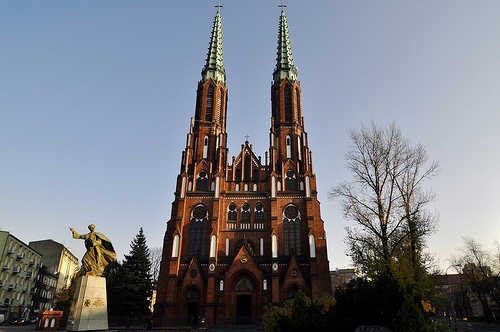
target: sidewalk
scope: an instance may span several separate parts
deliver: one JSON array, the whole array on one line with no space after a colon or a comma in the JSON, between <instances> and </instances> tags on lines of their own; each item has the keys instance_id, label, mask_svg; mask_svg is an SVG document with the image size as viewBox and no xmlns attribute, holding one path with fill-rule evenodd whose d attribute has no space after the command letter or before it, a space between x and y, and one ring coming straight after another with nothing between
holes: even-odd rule
<instances>
[{"instance_id":1,"label":"sidewalk","mask_svg":"<svg viewBox=\"0 0 500 332\"><path fill-rule=\"evenodd\" d=\"M471 321L472 322L462 321L457 321L456 325L457 329L456 331L463 332L471 332L469 331L477 332L481 332L500 331L500 325L490 324L489 325L483 322ZM455 327L454 323L452 323L452 327L455 332L454 326Z\"/></svg>"}]
</instances>

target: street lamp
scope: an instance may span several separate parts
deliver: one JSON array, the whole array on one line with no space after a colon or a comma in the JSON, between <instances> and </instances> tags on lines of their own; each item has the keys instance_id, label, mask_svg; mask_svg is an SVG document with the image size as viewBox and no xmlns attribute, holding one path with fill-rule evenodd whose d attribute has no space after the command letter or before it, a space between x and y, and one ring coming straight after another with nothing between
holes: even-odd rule
<instances>
[{"instance_id":1,"label":"street lamp","mask_svg":"<svg viewBox=\"0 0 500 332\"><path fill-rule=\"evenodd\" d=\"M457 323L455 311L454 306L454 302L451 293L451 289L447 272L449 268L453 267L455 268L463 266L460 264L454 264L456 265L451 265L447 268L445 272L447 284L448 286L448 291L450 302L451 312L455 326L455 331L457 331ZM451 325L451 317L450 319L450 327Z\"/></svg>"}]
</instances>

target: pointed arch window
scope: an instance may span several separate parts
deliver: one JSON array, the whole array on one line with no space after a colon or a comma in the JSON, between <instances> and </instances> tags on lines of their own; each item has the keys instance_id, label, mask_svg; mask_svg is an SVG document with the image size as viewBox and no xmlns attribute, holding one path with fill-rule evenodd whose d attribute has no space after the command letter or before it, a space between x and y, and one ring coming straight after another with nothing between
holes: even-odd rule
<instances>
[{"instance_id":1,"label":"pointed arch window","mask_svg":"<svg viewBox=\"0 0 500 332\"><path fill-rule=\"evenodd\" d=\"M251 158L248 156L246 156L244 160L245 164L244 165L244 181L250 181L251 169Z\"/></svg>"},{"instance_id":2,"label":"pointed arch window","mask_svg":"<svg viewBox=\"0 0 500 332\"><path fill-rule=\"evenodd\" d=\"M259 181L259 171L256 169L254 169L252 173L252 181Z\"/></svg>"},{"instance_id":3,"label":"pointed arch window","mask_svg":"<svg viewBox=\"0 0 500 332\"><path fill-rule=\"evenodd\" d=\"M292 170L288 170L286 174L285 183L285 190L290 191L296 191L297 189L296 178L295 174Z\"/></svg>"},{"instance_id":4,"label":"pointed arch window","mask_svg":"<svg viewBox=\"0 0 500 332\"><path fill-rule=\"evenodd\" d=\"M237 221L237 216L236 205L233 203L231 203L228 210L228 221Z\"/></svg>"},{"instance_id":5,"label":"pointed arch window","mask_svg":"<svg viewBox=\"0 0 500 332\"><path fill-rule=\"evenodd\" d=\"M235 181L241 181L241 170L239 169L237 169L235 173Z\"/></svg>"},{"instance_id":6,"label":"pointed arch window","mask_svg":"<svg viewBox=\"0 0 500 332\"><path fill-rule=\"evenodd\" d=\"M281 121L280 110L280 98L279 89L276 89L274 92L274 107L275 125L276 125Z\"/></svg>"},{"instance_id":7,"label":"pointed arch window","mask_svg":"<svg viewBox=\"0 0 500 332\"><path fill-rule=\"evenodd\" d=\"M310 234L309 237L310 256L311 258L315 258L316 256L316 242L314 234Z\"/></svg>"},{"instance_id":8,"label":"pointed arch window","mask_svg":"<svg viewBox=\"0 0 500 332\"><path fill-rule=\"evenodd\" d=\"M200 298L200 294L198 290L194 288L191 288L187 291L186 295L186 299L198 299Z\"/></svg>"},{"instance_id":9,"label":"pointed arch window","mask_svg":"<svg viewBox=\"0 0 500 332\"><path fill-rule=\"evenodd\" d=\"M295 254L301 256L300 235L300 221L301 223L300 213L296 206L290 203L285 209L283 213L284 244L285 255L290 255Z\"/></svg>"},{"instance_id":10,"label":"pointed arch window","mask_svg":"<svg viewBox=\"0 0 500 332\"><path fill-rule=\"evenodd\" d=\"M250 206L246 203L242 206L241 213L241 221L244 222L250 222Z\"/></svg>"},{"instance_id":11,"label":"pointed arch window","mask_svg":"<svg viewBox=\"0 0 500 332\"><path fill-rule=\"evenodd\" d=\"M235 291L251 291L253 290L253 286L249 279L248 279L245 277L243 277L237 282L235 287Z\"/></svg>"},{"instance_id":12,"label":"pointed arch window","mask_svg":"<svg viewBox=\"0 0 500 332\"><path fill-rule=\"evenodd\" d=\"M302 160L302 152L301 141L300 134L297 138L297 149L298 159L301 160Z\"/></svg>"},{"instance_id":13,"label":"pointed arch window","mask_svg":"<svg viewBox=\"0 0 500 332\"><path fill-rule=\"evenodd\" d=\"M203 147L203 151L202 158L205 159L208 157L208 152L209 140L208 136L205 136L204 138Z\"/></svg>"},{"instance_id":14,"label":"pointed arch window","mask_svg":"<svg viewBox=\"0 0 500 332\"><path fill-rule=\"evenodd\" d=\"M292 154L291 151L291 138L288 134L286 137L286 158L290 159L292 157L291 154Z\"/></svg>"},{"instance_id":15,"label":"pointed arch window","mask_svg":"<svg viewBox=\"0 0 500 332\"><path fill-rule=\"evenodd\" d=\"M207 173L203 170L199 173L196 183L196 190L199 191L208 191L208 177Z\"/></svg>"},{"instance_id":16,"label":"pointed arch window","mask_svg":"<svg viewBox=\"0 0 500 332\"><path fill-rule=\"evenodd\" d=\"M212 258L216 256L217 242L217 237L215 234L211 236L210 247L210 255L208 255Z\"/></svg>"},{"instance_id":17,"label":"pointed arch window","mask_svg":"<svg viewBox=\"0 0 500 332\"><path fill-rule=\"evenodd\" d=\"M201 120L201 107L202 93L203 89L199 88L198 91L197 95L197 99L195 115L195 119L197 120Z\"/></svg>"},{"instance_id":18,"label":"pointed arch window","mask_svg":"<svg viewBox=\"0 0 500 332\"><path fill-rule=\"evenodd\" d=\"M286 85L284 89L284 95L285 115L285 122L291 122L293 121L292 108L292 91L290 86Z\"/></svg>"},{"instance_id":19,"label":"pointed arch window","mask_svg":"<svg viewBox=\"0 0 500 332\"><path fill-rule=\"evenodd\" d=\"M190 229L189 236L189 246L188 255L195 255L206 256L206 250L208 215L208 211L204 206L200 204L193 209L191 213Z\"/></svg>"},{"instance_id":20,"label":"pointed arch window","mask_svg":"<svg viewBox=\"0 0 500 332\"><path fill-rule=\"evenodd\" d=\"M278 241L277 236L278 235L274 234L272 236L272 247L271 245L272 253L272 258L277 258L278 256Z\"/></svg>"},{"instance_id":21,"label":"pointed arch window","mask_svg":"<svg viewBox=\"0 0 500 332\"><path fill-rule=\"evenodd\" d=\"M254 220L257 222L263 221L264 219L264 209L262 204L258 203L255 208L254 216Z\"/></svg>"},{"instance_id":22,"label":"pointed arch window","mask_svg":"<svg viewBox=\"0 0 500 332\"><path fill-rule=\"evenodd\" d=\"M214 87L210 85L208 88L207 93L206 106L205 121L212 121L213 106L214 92Z\"/></svg>"},{"instance_id":23,"label":"pointed arch window","mask_svg":"<svg viewBox=\"0 0 500 332\"><path fill-rule=\"evenodd\" d=\"M294 286L291 286L287 293L287 297L290 299L292 299L296 297L296 295L300 292L300 288L296 285L292 285Z\"/></svg>"},{"instance_id":24,"label":"pointed arch window","mask_svg":"<svg viewBox=\"0 0 500 332\"><path fill-rule=\"evenodd\" d=\"M180 238L179 234L176 234L173 239L172 250L172 258L176 258L178 257L178 253L179 249Z\"/></svg>"}]
</instances>

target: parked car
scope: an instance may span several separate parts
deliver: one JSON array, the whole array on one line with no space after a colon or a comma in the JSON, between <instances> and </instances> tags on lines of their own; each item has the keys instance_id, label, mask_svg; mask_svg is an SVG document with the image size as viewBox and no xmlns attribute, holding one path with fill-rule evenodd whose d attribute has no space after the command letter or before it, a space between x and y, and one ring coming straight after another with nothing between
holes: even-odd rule
<instances>
[{"instance_id":1,"label":"parked car","mask_svg":"<svg viewBox=\"0 0 500 332\"><path fill-rule=\"evenodd\" d=\"M14 325L21 325L28 324L29 322L28 320L21 318L17 318L19 319L15 319L12 323Z\"/></svg>"}]
</instances>

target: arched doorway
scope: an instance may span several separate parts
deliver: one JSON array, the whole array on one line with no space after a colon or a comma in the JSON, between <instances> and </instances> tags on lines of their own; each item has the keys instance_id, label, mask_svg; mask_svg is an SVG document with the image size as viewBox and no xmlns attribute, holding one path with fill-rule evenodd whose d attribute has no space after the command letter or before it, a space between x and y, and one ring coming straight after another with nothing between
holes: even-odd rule
<instances>
[{"instance_id":1,"label":"arched doorway","mask_svg":"<svg viewBox=\"0 0 500 332\"><path fill-rule=\"evenodd\" d=\"M198 303L194 302L187 303L186 323L189 325L195 325L197 324L198 316Z\"/></svg>"},{"instance_id":2,"label":"arched doorway","mask_svg":"<svg viewBox=\"0 0 500 332\"><path fill-rule=\"evenodd\" d=\"M252 310L252 296L247 294L243 294L241 295L237 295L236 298L236 323L239 325L246 325L251 324Z\"/></svg>"},{"instance_id":3,"label":"arched doorway","mask_svg":"<svg viewBox=\"0 0 500 332\"><path fill-rule=\"evenodd\" d=\"M200 314L199 311L199 304L200 294L197 288L192 287L187 291L186 296L186 324L191 325L196 325L198 322L198 318Z\"/></svg>"},{"instance_id":4,"label":"arched doorway","mask_svg":"<svg viewBox=\"0 0 500 332\"><path fill-rule=\"evenodd\" d=\"M237 281L234 289L235 293L236 307L236 324L241 325L246 325L251 324L251 320L255 313L253 309L253 301L255 301L254 297L255 293L254 286L249 277L243 274Z\"/></svg>"}]
</instances>

